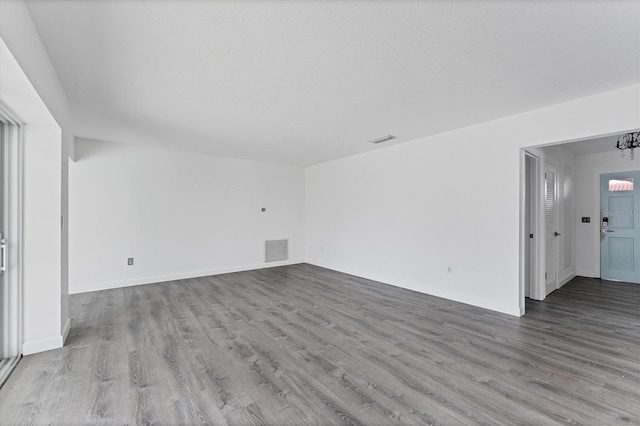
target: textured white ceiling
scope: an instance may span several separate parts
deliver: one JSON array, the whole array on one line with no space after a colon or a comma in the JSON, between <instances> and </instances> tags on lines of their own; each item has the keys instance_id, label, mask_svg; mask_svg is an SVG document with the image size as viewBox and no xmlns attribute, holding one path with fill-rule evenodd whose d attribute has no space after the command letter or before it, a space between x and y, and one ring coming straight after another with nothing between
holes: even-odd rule
<instances>
[{"instance_id":1,"label":"textured white ceiling","mask_svg":"<svg viewBox=\"0 0 640 426\"><path fill-rule=\"evenodd\" d=\"M251 159L301 165L314 164L629 85L640 82L640 1L344 1L104 1L48 0L27 3L71 102L75 136L188 150ZM399 136L394 142L374 146L366 141L389 134Z\"/></svg>"}]
</instances>

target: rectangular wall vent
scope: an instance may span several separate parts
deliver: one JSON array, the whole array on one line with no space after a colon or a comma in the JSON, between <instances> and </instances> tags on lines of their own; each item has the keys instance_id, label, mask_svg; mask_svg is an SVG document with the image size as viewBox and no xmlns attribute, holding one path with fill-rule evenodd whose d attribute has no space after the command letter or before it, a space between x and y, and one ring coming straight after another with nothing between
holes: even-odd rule
<instances>
[{"instance_id":1,"label":"rectangular wall vent","mask_svg":"<svg viewBox=\"0 0 640 426\"><path fill-rule=\"evenodd\" d=\"M397 138L397 137L392 135L388 135L374 140L369 141L369 142L374 144L378 144L392 140Z\"/></svg>"},{"instance_id":2,"label":"rectangular wall vent","mask_svg":"<svg viewBox=\"0 0 640 426\"><path fill-rule=\"evenodd\" d=\"M265 262L273 262L284 261L288 260L288 240L269 240L265 241Z\"/></svg>"}]
</instances>

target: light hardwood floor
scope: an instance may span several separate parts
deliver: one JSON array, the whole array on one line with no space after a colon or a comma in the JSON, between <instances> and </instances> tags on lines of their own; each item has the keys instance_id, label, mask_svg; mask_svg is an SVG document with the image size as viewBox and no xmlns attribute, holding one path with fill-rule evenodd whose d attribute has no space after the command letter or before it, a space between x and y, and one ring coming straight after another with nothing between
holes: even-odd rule
<instances>
[{"instance_id":1,"label":"light hardwood floor","mask_svg":"<svg viewBox=\"0 0 640 426\"><path fill-rule=\"evenodd\" d=\"M264 424L453 424L582 424L587 425L640 424L640 285L578 278L549 296L545 302L527 302L525 317L516 318L304 264L84 294L71 296L72 326L65 348L24 357L0 392L0 424L104 424L197 423L255 425Z\"/></svg>"}]
</instances>

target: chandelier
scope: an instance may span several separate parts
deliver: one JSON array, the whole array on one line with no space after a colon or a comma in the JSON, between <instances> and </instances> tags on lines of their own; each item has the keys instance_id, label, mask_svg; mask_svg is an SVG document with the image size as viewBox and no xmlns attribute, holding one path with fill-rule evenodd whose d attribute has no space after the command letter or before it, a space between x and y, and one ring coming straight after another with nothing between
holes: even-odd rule
<instances>
[{"instance_id":1,"label":"chandelier","mask_svg":"<svg viewBox=\"0 0 640 426\"><path fill-rule=\"evenodd\" d=\"M640 132L631 132L618 137L618 140L616 146L621 152L621 156L625 158L625 150L628 149L630 150L630 159L633 160L634 158L634 149L640 147Z\"/></svg>"}]
</instances>

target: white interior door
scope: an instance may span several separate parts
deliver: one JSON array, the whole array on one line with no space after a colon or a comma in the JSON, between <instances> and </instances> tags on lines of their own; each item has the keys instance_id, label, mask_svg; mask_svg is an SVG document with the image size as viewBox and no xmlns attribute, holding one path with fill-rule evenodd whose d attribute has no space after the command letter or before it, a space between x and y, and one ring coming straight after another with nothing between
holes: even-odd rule
<instances>
[{"instance_id":1,"label":"white interior door","mask_svg":"<svg viewBox=\"0 0 640 426\"><path fill-rule=\"evenodd\" d=\"M549 294L557 288L557 238L560 234L557 231L557 192L556 171L549 169L545 171L545 266L545 295Z\"/></svg>"},{"instance_id":2,"label":"white interior door","mask_svg":"<svg viewBox=\"0 0 640 426\"><path fill-rule=\"evenodd\" d=\"M533 238L535 214L534 210L535 206L535 171L534 169L535 165L532 157L527 155L525 158L525 225L524 233L525 245L525 283L524 287L525 293L525 297L530 298L536 293L533 287L535 285L534 272L534 266L535 262L534 253L535 247Z\"/></svg>"}]
</instances>

